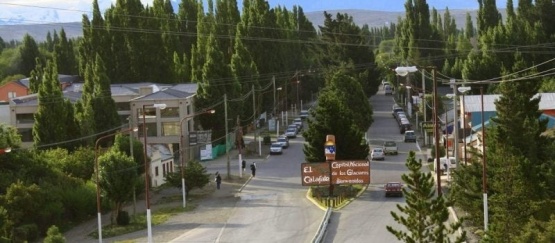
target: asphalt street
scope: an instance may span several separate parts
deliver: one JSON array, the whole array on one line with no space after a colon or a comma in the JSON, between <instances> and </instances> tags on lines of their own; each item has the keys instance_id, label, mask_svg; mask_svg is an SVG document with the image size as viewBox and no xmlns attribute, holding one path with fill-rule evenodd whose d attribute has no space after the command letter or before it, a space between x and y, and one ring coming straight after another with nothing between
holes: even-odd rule
<instances>
[{"instance_id":1,"label":"asphalt street","mask_svg":"<svg viewBox=\"0 0 555 243\"><path fill-rule=\"evenodd\" d=\"M365 193L348 205L340 210L333 213L324 242L398 242L395 236L387 231L386 226L389 225L398 228L403 227L396 223L391 215L390 211L397 211L397 204L405 204L405 199L401 197L385 197L383 185L388 182L402 182L401 175L408 171L405 165L409 150L418 153L417 158L422 158L418 143L403 143L403 135L399 132L399 127L391 112L394 101L393 97L384 95L383 91L380 91L370 99L374 112L373 116L374 122L368 131L367 136L370 146L381 147L385 141L395 141L398 147L399 155L387 155L384 161L371 161L371 183Z\"/></svg>"}]
</instances>

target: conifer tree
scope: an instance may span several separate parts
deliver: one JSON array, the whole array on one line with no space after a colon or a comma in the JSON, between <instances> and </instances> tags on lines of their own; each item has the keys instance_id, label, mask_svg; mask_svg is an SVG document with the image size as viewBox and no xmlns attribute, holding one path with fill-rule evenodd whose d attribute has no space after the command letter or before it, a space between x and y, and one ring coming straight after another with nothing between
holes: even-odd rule
<instances>
[{"instance_id":1,"label":"conifer tree","mask_svg":"<svg viewBox=\"0 0 555 243\"><path fill-rule=\"evenodd\" d=\"M36 59L41 57L38 46L36 42L33 37L27 34L23 38L23 42L19 49L19 54L21 62L19 66L19 70L18 72L26 76L29 76L31 72L35 67L36 63Z\"/></svg>"},{"instance_id":2,"label":"conifer tree","mask_svg":"<svg viewBox=\"0 0 555 243\"><path fill-rule=\"evenodd\" d=\"M68 105L69 101L64 98L61 91L58 79L58 75L55 61L48 61L44 71L44 78L39 87L38 96L39 104L35 116L35 121L33 125L33 133L34 145L43 149L54 147L63 147L71 150L76 145L69 143L58 144L79 135L80 134L69 134L75 132L75 124L71 123L74 119L73 109L67 110L71 104ZM64 124L63 126L59 124Z\"/></svg>"},{"instance_id":3,"label":"conifer tree","mask_svg":"<svg viewBox=\"0 0 555 243\"><path fill-rule=\"evenodd\" d=\"M117 112L115 101L113 100L110 85L110 80L106 74L105 66L101 57L97 54L92 76L93 92L91 104L92 104L92 109L94 113L94 123L95 127L94 129L96 133L106 133L120 128L122 123Z\"/></svg>"},{"instance_id":4,"label":"conifer tree","mask_svg":"<svg viewBox=\"0 0 555 243\"><path fill-rule=\"evenodd\" d=\"M422 160L416 160L414 151L410 151L406 163L409 173L402 175L402 179L406 184L407 187L402 188L403 194L406 198L406 205L396 205L401 214L392 211L391 214L395 221L407 228L402 230L396 229L392 226L387 226L387 230L396 236L398 240L405 242L451 242L448 236L454 234L459 227L461 223L452 223L447 226L445 225L449 218L449 213L447 209L448 204L443 197L435 197L434 183L431 172L426 173L422 172ZM463 234L455 238L454 242L463 242L467 239L464 231Z\"/></svg>"}]
</instances>

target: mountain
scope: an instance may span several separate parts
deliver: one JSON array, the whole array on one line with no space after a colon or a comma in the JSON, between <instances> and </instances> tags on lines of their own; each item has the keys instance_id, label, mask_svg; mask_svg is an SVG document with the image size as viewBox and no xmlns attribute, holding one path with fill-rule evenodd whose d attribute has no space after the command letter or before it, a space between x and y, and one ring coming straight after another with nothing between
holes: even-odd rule
<instances>
[{"instance_id":1,"label":"mountain","mask_svg":"<svg viewBox=\"0 0 555 243\"><path fill-rule=\"evenodd\" d=\"M4 41L17 40L22 40L24 35L28 33L38 42L44 41L48 32L52 33L55 29L58 33L63 27L69 39L82 36L81 22L72 22L70 23L33 24L19 25L0 25L0 36ZM352 9L354 10L334 10L326 11L334 16L339 12L348 14L353 17L354 22L360 26L366 24L370 27L374 27L389 26L390 23L396 23L399 17L405 17L405 12L388 12L382 11L360 10ZM449 10L451 15L455 20L458 29L463 29L466 19L466 13L470 11L475 27L477 10ZM317 11L315 12L309 12L305 13L308 19L313 23L316 28L324 23L324 11ZM13 16L13 22L16 22L21 17ZM442 10L437 12L443 17L444 10ZM504 10L499 11L504 15ZM57 15L49 15L54 18ZM7 18L1 18L4 20Z\"/></svg>"}]
</instances>

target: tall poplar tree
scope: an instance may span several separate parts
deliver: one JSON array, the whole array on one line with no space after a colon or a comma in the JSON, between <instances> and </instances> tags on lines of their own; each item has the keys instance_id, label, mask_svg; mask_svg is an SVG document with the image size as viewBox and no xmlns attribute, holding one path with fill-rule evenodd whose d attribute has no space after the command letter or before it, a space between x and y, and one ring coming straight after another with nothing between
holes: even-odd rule
<instances>
[{"instance_id":1,"label":"tall poplar tree","mask_svg":"<svg viewBox=\"0 0 555 243\"><path fill-rule=\"evenodd\" d=\"M97 134L110 132L120 128L122 123L118 114L115 102L112 97L109 78L106 74L105 65L100 55L96 55L92 77L93 88L92 103L92 109L94 113L94 129ZM100 135L96 137L102 136Z\"/></svg>"},{"instance_id":2,"label":"tall poplar tree","mask_svg":"<svg viewBox=\"0 0 555 243\"><path fill-rule=\"evenodd\" d=\"M19 55L21 62L19 66L19 71L17 72L29 77L31 71L35 68L36 62L36 58L41 58L38 46L36 42L33 37L27 34L23 38L23 42L19 49Z\"/></svg>"},{"instance_id":3,"label":"tall poplar tree","mask_svg":"<svg viewBox=\"0 0 555 243\"><path fill-rule=\"evenodd\" d=\"M76 126L74 118L73 109L67 109L72 105L63 96L58 79L58 74L55 61L48 61L44 70L44 75L38 91L38 106L37 111L34 116L35 120L32 133L35 147L39 147L45 149L55 147L61 147L71 150L76 145L71 143L61 143L80 135L75 133Z\"/></svg>"}]
</instances>

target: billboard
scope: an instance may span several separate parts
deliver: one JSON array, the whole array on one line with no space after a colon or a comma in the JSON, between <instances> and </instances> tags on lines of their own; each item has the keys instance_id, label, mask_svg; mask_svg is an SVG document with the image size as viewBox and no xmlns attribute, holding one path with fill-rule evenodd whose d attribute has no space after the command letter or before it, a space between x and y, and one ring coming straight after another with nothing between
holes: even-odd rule
<instances>
[{"instance_id":1,"label":"billboard","mask_svg":"<svg viewBox=\"0 0 555 243\"><path fill-rule=\"evenodd\" d=\"M343 161L334 161L318 163L301 163L302 181L302 186L317 186L333 184L335 185L346 184L370 184L370 162L366 160L347 160Z\"/></svg>"}]
</instances>

